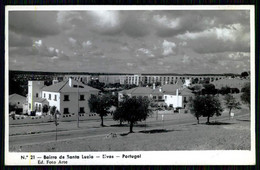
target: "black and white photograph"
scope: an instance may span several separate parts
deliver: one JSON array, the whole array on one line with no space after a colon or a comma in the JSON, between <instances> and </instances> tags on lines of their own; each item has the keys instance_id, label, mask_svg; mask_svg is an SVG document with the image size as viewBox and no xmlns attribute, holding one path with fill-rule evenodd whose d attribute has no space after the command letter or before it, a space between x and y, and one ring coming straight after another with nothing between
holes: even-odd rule
<instances>
[{"instance_id":1,"label":"black and white photograph","mask_svg":"<svg viewBox=\"0 0 260 170\"><path fill-rule=\"evenodd\" d=\"M250 165L255 164L255 65L255 53L254 6L247 5L235 6L224 6L85 6L61 6L7 6L5 33L6 37L5 69L6 67L5 100L6 134L5 139L6 163L12 165L81 165L116 164L120 165L133 164L145 165L152 164L178 165L183 164L219 164L230 165L235 164Z\"/></svg>"}]
</instances>

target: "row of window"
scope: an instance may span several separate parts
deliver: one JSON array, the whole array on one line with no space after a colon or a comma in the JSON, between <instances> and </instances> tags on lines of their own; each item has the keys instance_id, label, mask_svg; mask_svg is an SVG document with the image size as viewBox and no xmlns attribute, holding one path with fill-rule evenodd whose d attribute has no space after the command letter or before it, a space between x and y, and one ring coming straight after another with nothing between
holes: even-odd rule
<instances>
[{"instance_id":1,"label":"row of window","mask_svg":"<svg viewBox=\"0 0 260 170\"><path fill-rule=\"evenodd\" d=\"M163 100L163 96L158 96L158 100L162 100L162 98ZM157 98L157 96L153 96L153 99L156 100ZM184 97L184 101L188 100L186 99L188 98ZM148 98L148 96L143 96L144 98ZM164 97L166 100L167 98L167 96ZM135 97L137 96L132 96ZM122 96L121 97L122 99Z\"/></svg>"},{"instance_id":2,"label":"row of window","mask_svg":"<svg viewBox=\"0 0 260 170\"><path fill-rule=\"evenodd\" d=\"M63 101L69 101L69 95L64 95ZM78 100L83 101L85 100L84 95L80 95L80 99ZM50 93L48 96L48 100L52 100L52 96ZM57 96L55 93L53 100L56 101L57 101ZM46 94L44 92L44 98L46 98Z\"/></svg>"},{"instance_id":3,"label":"row of window","mask_svg":"<svg viewBox=\"0 0 260 170\"><path fill-rule=\"evenodd\" d=\"M69 113L69 108L64 108L64 110L63 114L69 114L70 112ZM84 107L80 107L79 112L80 113L85 113L85 111Z\"/></svg>"},{"instance_id":4,"label":"row of window","mask_svg":"<svg viewBox=\"0 0 260 170\"><path fill-rule=\"evenodd\" d=\"M64 95L64 100L62 101L69 101L69 95ZM79 100L82 101L86 100L85 99L84 95L80 95L80 96Z\"/></svg>"},{"instance_id":5,"label":"row of window","mask_svg":"<svg viewBox=\"0 0 260 170\"><path fill-rule=\"evenodd\" d=\"M52 100L52 95L50 93L48 96L48 100ZM53 100L56 101L57 101L57 95L55 93ZM46 94L45 92L43 97L46 98Z\"/></svg>"}]
</instances>

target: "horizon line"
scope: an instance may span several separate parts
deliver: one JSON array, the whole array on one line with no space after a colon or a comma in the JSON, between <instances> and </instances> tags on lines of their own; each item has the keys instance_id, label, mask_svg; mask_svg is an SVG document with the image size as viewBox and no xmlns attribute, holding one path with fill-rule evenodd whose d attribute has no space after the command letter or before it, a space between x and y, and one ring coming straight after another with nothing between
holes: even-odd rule
<instances>
[{"instance_id":1,"label":"horizon line","mask_svg":"<svg viewBox=\"0 0 260 170\"><path fill-rule=\"evenodd\" d=\"M34 71L16 70L9 70L9 72L35 72L42 73L65 74L96 74L111 75L115 74L116 75L148 75L241 75L238 73L123 73L105 72L93 72L79 71L81 72L73 71Z\"/></svg>"}]
</instances>

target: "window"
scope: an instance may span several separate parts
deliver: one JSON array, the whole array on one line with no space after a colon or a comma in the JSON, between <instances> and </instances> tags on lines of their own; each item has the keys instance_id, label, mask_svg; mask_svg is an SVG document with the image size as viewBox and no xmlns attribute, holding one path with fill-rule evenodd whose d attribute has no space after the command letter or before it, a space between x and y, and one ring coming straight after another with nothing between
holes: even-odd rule
<instances>
[{"instance_id":1,"label":"window","mask_svg":"<svg viewBox=\"0 0 260 170\"><path fill-rule=\"evenodd\" d=\"M153 96L153 99L156 99L156 96Z\"/></svg>"},{"instance_id":2,"label":"window","mask_svg":"<svg viewBox=\"0 0 260 170\"><path fill-rule=\"evenodd\" d=\"M158 99L161 100L162 100L162 96L159 96Z\"/></svg>"},{"instance_id":3,"label":"window","mask_svg":"<svg viewBox=\"0 0 260 170\"><path fill-rule=\"evenodd\" d=\"M69 108L64 108L64 113L62 114L69 114Z\"/></svg>"},{"instance_id":4,"label":"window","mask_svg":"<svg viewBox=\"0 0 260 170\"><path fill-rule=\"evenodd\" d=\"M49 100L51 100L51 94L49 94Z\"/></svg>"},{"instance_id":5,"label":"window","mask_svg":"<svg viewBox=\"0 0 260 170\"><path fill-rule=\"evenodd\" d=\"M38 98L38 93L36 93L36 97Z\"/></svg>"},{"instance_id":6,"label":"window","mask_svg":"<svg viewBox=\"0 0 260 170\"><path fill-rule=\"evenodd\" d=\"M80 107L80 109L79 113L85 113L84 108L85 107Z\"/></svg>"},{"instance_id":7,"label":"window","mask_svg":"<svg viewBox=\"0 0 260 170\"><path fill-rule=\"evenodd\" d=\"M41 109L41 104L39 104L39 110L38 108L39 112L43 111Z\"/></svg>"},{"instance_id":8,"label":"window","mask_svg":"<svg viewBox=\"0 0 260 170\"><path fill-rule=\"evenodd\" d=\"M54 101L57 101L57 95L54 95Z\"/></svg>"},{"instance_id":9,"label":"window","mask_svg":"<svg viewBox=\"0 0 260 170\"><path fill-rule=\"evenodd\" d=\"M64 95L64 101L69 101L69 95Z\"/></svg>"},{"instance_id":10,"label":"window","mask_svg":"<svg viewBox=\"0 0 260 170\"><path fill-rule=\"evenodd\" d=\"M44 92L44 97L45 99L46 95Z\"/></svg>"},{"instance_id":11,"label":"window","mask_svg":"<svg viewBox=\"0 0 260 170\"><path fill-rule=\"evenodd\" d=\"M31 103L29 103L29 108L31 108Z\"/></svg>"},{"instance_id":12,"label":"window","mask_svg":"<svg viewBox=\"0 0 260 170\"><path fill-rule=\"evenodd\" d=\"M80 95L80 101L84 101L85 99L84 100L84 95Z\"/></svg>"},{"instance_id":13,"label":"window","mask_svg":"<svg viewBox=\"0 0 260 170\"><path fill-rule=\"evenodd\" d=\"M38 104L36 104L35 109L37 112L38 110Z\"/></svg>"},{"instance_id":14,"label":"window","mask_svg":"<svg viewBox=\"0 0 260 170\"><path fill-rule=\"evenodd\" d=\"M167 96L165 96L165 99L167 99Z\"/></svg>"}]
</instances>

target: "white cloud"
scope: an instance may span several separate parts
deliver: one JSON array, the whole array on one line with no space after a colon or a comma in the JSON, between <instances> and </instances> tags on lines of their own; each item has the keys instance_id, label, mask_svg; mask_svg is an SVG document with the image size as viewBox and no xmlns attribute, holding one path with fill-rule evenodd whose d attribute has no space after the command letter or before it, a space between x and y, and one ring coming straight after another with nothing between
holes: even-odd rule
<instances>
[{"instance_id":1,"label":"white cloud","mask_svg":"<svg viewBox=\"0 0 260 170\"><path fill-rule=\"evenodd\" d=\"M97 10L99 11L92 11L88 12L94 17L95 17L96 21L96 24L101 27L105 26L108 27L115 27L119 25L119 16L118 11L103 11Z\"/></svg>"},{"instance_id":2,"label":"white cloud","mask_svg":"<svg viewBox=\"0 0 260 170\"><path fill-rule=\"evenodd\" d=\"M164 40L162 44L163 52L162 56L163 55L166 56L172 54L174 54L173 48L177 47L175 46L177 45L173 42L169 42L171 41Z\"/></svg>"},{"instance_id":3,"label":"white cloud","mask_svg":"<svg viewBox=\"0 0 260 170\"><path fill-rule=\"evenodd\" d=\"M187 46L187 42L185 41L181 42L178 44L181 46Z\"/></svg>"},{"instance_id":4,"label":"white cloud","mask_svg":"<svg viewBox=\"0 0 260 170\"><path fill-rule=\"evenodd\" d=\"M35 41L34 44L34 45L39 46L43 45L42 44L42 40L37 40L39 41Z\"/></svg>"},{"instance_id":5,"label":"white cloud","mask_svg":"<svg viewBox=\"0 0 260 170\"><path fill-rule=\"evenodd\" d=\"M152 53L149 49L143 48L139 48L141 49L136 50L142 52L143 53L150 57L154 57L154 53L153 55Z\"/></svg>"},{"instance_id":6,"label":"white cloud","mask_svg":"<svg viewBox=\"0 0 260 170\"><path fill-rule=\"evenodd\" d=\"M71 37L70 36L69 41L72 45L75 45L77 41L73 38Z\"/></svg>"},{"instance_id":7,"label":"white cloud","mask_svg":"<svg viewBox=\"0 0 260 170\"><path fill-rule=\"evenodd\" d=\"M173 29L178 27L180 23L180 19L178 18L170 19L164 15L165 16L156 15L154 16L153 17L154 21L155 21L159 24L165 26L169 28L173 28Z\"/></svg>"},{"instance_id":8,"label":"white cloud","mask_svg":"<svg viewBox=\"0 0 260 170\"><path fill-rule=\"evenodd\" d=\"M127 66L132 67L133 65L133 63L127 63Z\"/></svg>"},{"instance_id":9,"label":"white cloud","mask_svg":"<svg viewBox=\"0 0 260 170\"><path fill-rule=\"evenodd\" d=\"M160 61L157 63L160 65L164 65L164 62Z\"/></svg>"},{"instance_id":10,"label":"white cloud","mask_svg":"<svg viewBox=\"0 0 260 170\"><path fill-rule=\"evenodd\" d=\"M84 41L82 44L82 45L84 48L88 47L92 45L92 42L88 40L89 41Z\"/></svg>"},{"instance_id":11,"label":"white cloud","mask_svg":"<svg viewBox=\"0 0 260 170\"><path fill-rule=\"evenodd\" d=\"M243 29L242 25L238 24L231 24L233 25L228 25L225 27L216 27L212 28L199 32L186 32L185 34L179 35L178 34L177 38L185 40L194 39L192 40L206 37L210 38L214 38L225 41L231 41L235 42L237 39L241 34L243 30Z\"/></svg>"},{"instance_id":12,"label":"white cloud","mask_svg":"<svg viewBox=\"0 0 260 170\"><path fill-rule=\"evenodd\" d=\"M182 62L185 63L190 63L190 57L185 54L183 57L183 58Z\"/></svg>"}]
</instances>

